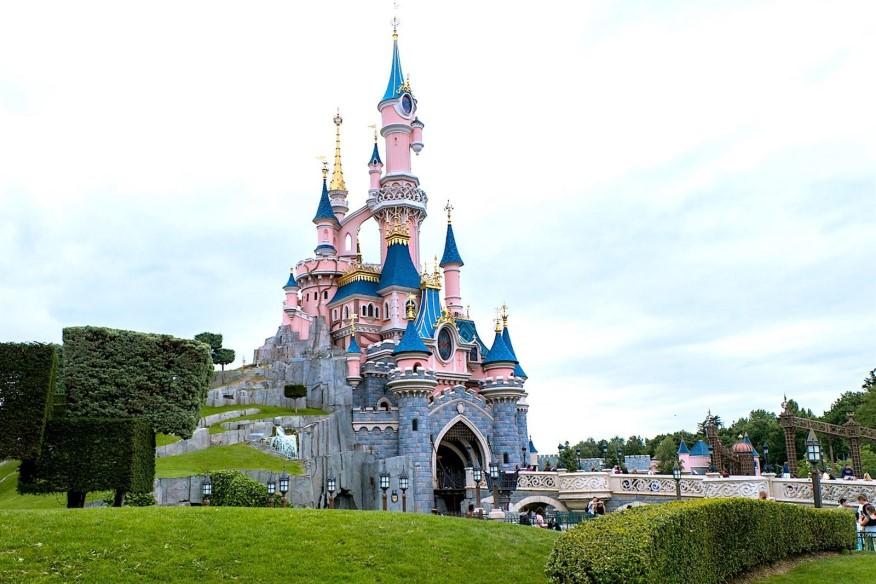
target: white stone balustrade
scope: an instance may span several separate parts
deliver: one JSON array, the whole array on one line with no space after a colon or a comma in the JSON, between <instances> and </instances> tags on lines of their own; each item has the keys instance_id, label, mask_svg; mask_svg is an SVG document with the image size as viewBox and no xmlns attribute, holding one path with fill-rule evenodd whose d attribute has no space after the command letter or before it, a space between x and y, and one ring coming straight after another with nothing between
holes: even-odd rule
<instances>
[{"instance_id":1,"label":"white stone balustrade","mask_svg":"<svg viewBox=\"0 0 876 584\"><path fill-rule=\"evenodd\" d=\"M608 472L571 472L520 471L516 489L522 495L541 493L577 507L574 503L597 497L603 498L622 497L626 499L640 497L653 501L663 498L669 500L676 497L676 482L670 475L615 474ZM763 476L736 476L725 478L713 473L707 476L695 475L684 475L680 482L681 495L683 499L702 498L743 497L756 498L761 491L766 491L771 499L779 501L806 504L813 504L812 483L810 479L782 479L766 472ZM862 493L868 496L869 500L876 500L876 481L859 481L830 480L821 482L824 505L833 505L842 497L852 502Z\"/></svg>"}]
</instances>

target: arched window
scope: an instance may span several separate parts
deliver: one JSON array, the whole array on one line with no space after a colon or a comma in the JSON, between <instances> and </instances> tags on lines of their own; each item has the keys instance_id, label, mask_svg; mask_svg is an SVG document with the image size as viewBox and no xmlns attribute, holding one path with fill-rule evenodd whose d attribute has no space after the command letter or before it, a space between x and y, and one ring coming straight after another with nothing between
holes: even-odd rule
<instances>
[{"instance_id":1,"label":"arched window","mask_svg":"<svg viewBox=\"0 0 876 584\"><path fill-rule=\"evenodd\" d=\"M384 308L384 312L385 318L389 318L389 308L388 303L385 303Z\"/></svg>"},{"instance_id":2,"label":"arched window","mask_svg":"<svg viewBox=\"0 0 876 584\"><path fill-rule=\"evenodd\" d=\"M381 399L378 403L378 408L384 411L390 411L391 405L389 401L385 399Z\"/></svg>"},{"instance_id":3,"label":"arched window","mask_svg":"<svg viewBox=\"0 0 876 584\"><path fill-rule=\"evenodd\" d=\"M323 299L328 299L328 291L324 291L323 294Z\"/></svg>"},{"instance_id":4,"label":"arched window","mask_svg":"<svg viewBox=\"0 0 876 584\"><path fill-rule=\"evenodd\" d=\"M414 372L418 372L421 369L422 365L418 362L414 364L413 369Z\"/></svg>"},{"instance_id":5,"label":"arched window","mask_svg":"<svg viewBox=\"0 0 876 584\"><path fill-rule=\"evenodd\" d=\"M413 418L411 424L411 428L413 432L417 432L418 430L418 420L417 418Z\"/></svg>"},{"instance_id":6,"label":"arched window","mask_svg":"<svg viewBox=\"0 0 876 584\"><path fill-rule=\"evenodd\" d=\"M346 236L346 242L345 249L348 251L352 251L352 238L351 234L348 233Z\"/></svg>"},{"instance_id":7,"label":"arched window","mask_svg":"<svg viewBox=\"0 0 876 584\"><path fill-rule=\"evenodd\" d=\"M343 308L343 312L344 318L345 319L349 318L349 308L348 306L344 306Z\"/></svg>"},{"instance_id":8,"label":"arched window","mask_svg":"<svg viewBox=\"0 0 876 584\"><path fill-rule=\"evenodd\" d=\"M366 307L367 306L363 305L359 308L361 308L361 314L362 316L366 316L367 310L366 312Z\"/></svg>"},{"instance_id":9,"label":"arched window","mask_svg":"<svg viewBox=\"0 0 876 584\"><path fill-rule=\"evenodd\" d=\"M380 318L380 314L379 307L375 307L375 318Z\"/></svg>"},{"instance_id":10,"label":"arched window","mask_svg":"<svg viewBox=\"0 0 876 584\"><path fill-rule=\"evenodd\" d=\"M505 464L509 464L509 456L507 452L504 452L503 455L503 463Z\"/></svg>"},{"instance_id":11,"label":"arched window","mask_svg":"<svg viewBox=\"0 0 876 584\"><path fill-rule=\"evenodd\" d=\"M374 315L374 308L373 304L369 304L367 308L368 315L369 317L373 317Z\"/></svg>"}]
</instances>

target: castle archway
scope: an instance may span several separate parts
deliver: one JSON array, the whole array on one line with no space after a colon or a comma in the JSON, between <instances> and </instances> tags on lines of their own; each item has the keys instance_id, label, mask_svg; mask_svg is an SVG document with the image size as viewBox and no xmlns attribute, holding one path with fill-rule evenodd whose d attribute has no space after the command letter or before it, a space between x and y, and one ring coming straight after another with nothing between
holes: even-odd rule
<instances>
[{"instance_id":1,"label":"castle archway","mask_svg":"<svg viewBox=\"0 0 876 584\"><path fill-rule=\"evenodd\" d=\"M436 508L443 513L458 513L462 511L462 506L467 494L467 469L477 465L486 470L490 457L489 445L481 432L465 417L458 415L447 423L437 437L432 458L433 484Z\"/></svg>"}]
</instances>

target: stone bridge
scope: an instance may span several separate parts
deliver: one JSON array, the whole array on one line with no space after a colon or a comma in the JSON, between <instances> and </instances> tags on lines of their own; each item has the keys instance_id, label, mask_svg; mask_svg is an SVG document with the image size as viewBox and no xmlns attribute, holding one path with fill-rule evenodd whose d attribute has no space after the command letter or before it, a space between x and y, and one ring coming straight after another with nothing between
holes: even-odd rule
<instances>
[{"instance_id":1,"label":"stone bridge","mask_svg":"<svg viewBox=\"0 0 876 584\"><path fill-rule=\"evenodd\" d=\"M670 475L614 474L608 472L552 472L520 471L516 487L511 499L510 511L517 511L531 503L550 505L561 511L586 509L587 504L594 496L603 499L610 511L631 503L658 503L676 499L676 482ZM811 479L780 479L771 473L765 473L761 476L735 476L727 478L711 473L705 476L685 475L680 480L681 498L685 500L705 498L738 497L756 498L761 490L766 491L771 499L788 503L813 504L813 492ZM853 502L862 492L872 501L876 496L876 481L854 481L834 480L821 482L824 506L836 505L838 499L843 497ZM484 492L488 501L490 492Z\"/></svg>"}]
</instances>

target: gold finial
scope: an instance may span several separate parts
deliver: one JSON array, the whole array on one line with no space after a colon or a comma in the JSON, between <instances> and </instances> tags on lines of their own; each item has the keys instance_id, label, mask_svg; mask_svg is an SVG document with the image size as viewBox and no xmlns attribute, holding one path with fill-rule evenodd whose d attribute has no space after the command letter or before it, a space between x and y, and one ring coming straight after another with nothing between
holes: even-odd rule
<instances>
[{"instance_id":1,"label":"gold finial","mask_svg":"<svg viewBox=\"0 0 876 584\"><path fill-rule=\"evenodd\" d=\"M369 124L369 129L370 127L373 131L373 135L374 143L377 144L378 140L378 135L377 128L376 124Z\"/></svg>"},{"instance_id":2,"label":"gold finial","mask_svg":"<svg viewBox=\"0 0 876 584\"><path fill-rule=\"evenodd\" d=\"M500 308L500 315L504 327L507 327L508 317L509 316L508 312L508 308L507 304L503 303L503 304Z\"/></svg>"},{"instance_id":3,"label":"gold finial","mask_svg":"<svg viewBox=\"0 0 876 584\"><path fill-rule=\"evenodd\" d=\"M406 316L407 320L415 320L415 309L416 305L415 300L415 296L412 292L408 295L408 299L406 303Z\"/></svg>"},{"instance_id":4,"label":"gold finial","mask_svg":"<svg viewBox=\"0 0 876 584\"><path fill-rule=\"evenodd\" d=\"M350 316L350 321L351 331L354 335L356 331L356 325L358 318L358 314L354 312Z\"/></svg>"},{"instance_id":5,"label":"gold finial","mask_svg":"<svg viewBox=\"0 0 876 584\"><path fill-rule=\"evenodd\" d=\"M451 213L454 208L451 203L449 199L448 199L444 209L447 213L447 221L449 225L451 222Z\"/></svg>"},{"instance_id":6,"label":"gold finial","mask_svg":"<svg viewBox=\"0 0 876 584\"><path fill-rule=\"evenodd\" d=\"M439 263L437 255L435 255L434 258L434 266L433 273L437 276L441 275L440 274Z\"/></svg>"},{"instance_id":7,"label":"gold finial","mask_svg":"<svg viewBox=\"0 0 876 584\"><path fill-rule=\"evenodd\" d=\"M332 173L331 182L329 188L330 191L346 191L345 181L344 181L341 158L341 145L340 128L343 121L338 107L337 113L333 120L336 126L336 143L334 163L334 167Z\"/></svg>"},{"instance_id":8,"label":"gold finial","mask_svg":"<svg viewBox=\"0 0 876 584\"><path fill-rule=\"evenodd\" d=\"M496 325L495 326L495 332L497 333L501 333L502 331L501 318L496 318L495 321Z\"/></svg>"},{"instance_id":9,"label":"gold finial","mask_svg":"<svg viewBox=\"0 0 876 584\"><path fill-rule=\"evenodd\" d=\"M398 94L408 93L412 93L409 74L407 75L404 81L400 86L398 90Z\"/></svg>"}]
</instances>

